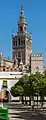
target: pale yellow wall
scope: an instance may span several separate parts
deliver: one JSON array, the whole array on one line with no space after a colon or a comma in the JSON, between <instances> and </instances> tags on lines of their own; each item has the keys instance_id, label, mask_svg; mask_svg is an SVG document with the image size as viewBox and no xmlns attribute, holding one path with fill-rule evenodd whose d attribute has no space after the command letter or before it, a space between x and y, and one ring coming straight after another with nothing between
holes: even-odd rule
<instances>
[{"instance_id":1,"label":"pale yellow wall","mask_svg":"<svg viewBox=\"0 0 46 120\"><path fill-rule=\"evenodd\" d=\"M38 66L39 72L43 73L43 56L38 55L34 55L34 57L32 54L31 59L31 73L33 73L37 72L37 69L36 69Z\"/></svg>"}]
</instances>

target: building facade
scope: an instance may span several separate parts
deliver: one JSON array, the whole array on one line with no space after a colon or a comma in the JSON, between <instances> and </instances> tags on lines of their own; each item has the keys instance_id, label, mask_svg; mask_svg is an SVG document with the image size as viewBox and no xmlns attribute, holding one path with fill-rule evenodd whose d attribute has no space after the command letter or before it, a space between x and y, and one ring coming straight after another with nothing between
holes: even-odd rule
<instances>
[{"instance_id":1,"label":"building facade","mask_svg":"<svg viewBox=\"0 0 46 120\"><path fill-rule=\"evenodd\" d=\"M36 54L32 55L31 56L31 72L32 74L38 72L43 73L43 54L39 54L35 55Z\"/></svg>"},{"instance_id":2,"label":"building facade","mask_svg":"<svg viewBox=\"0 0 46 120\"><path fill-rule=\"evenodd\" d=\"M11 71L12 71L13 65L13 61L8 58L10 57L6 58L4 57L1 51L0 53L0 72L4 71L4 72L8 71L6 72Z\"/></svg>"}]
</instances>

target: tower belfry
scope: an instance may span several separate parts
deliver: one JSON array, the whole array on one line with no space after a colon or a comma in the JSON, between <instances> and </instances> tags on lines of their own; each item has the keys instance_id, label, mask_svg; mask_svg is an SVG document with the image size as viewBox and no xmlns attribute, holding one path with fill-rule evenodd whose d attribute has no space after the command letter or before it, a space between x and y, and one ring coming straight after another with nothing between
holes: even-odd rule
<instances>
[{"instance_id":1,"label":"tower belfry","mask_svg":"<svg viewBox=\"0 0 46 120\"><path fill-rule=\"evenodd\" d=\"M27 24L26 19L24 15L24 8L25 7L21 6L20 14L18 24L18 33L22 33L25 32L26 34L27 30Z\"/></svg>"}]
</instances>

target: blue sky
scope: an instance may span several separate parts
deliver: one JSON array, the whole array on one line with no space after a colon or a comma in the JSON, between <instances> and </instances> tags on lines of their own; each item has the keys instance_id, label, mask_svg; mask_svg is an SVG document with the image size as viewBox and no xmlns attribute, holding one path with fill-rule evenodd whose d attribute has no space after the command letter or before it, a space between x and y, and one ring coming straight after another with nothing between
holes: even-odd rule
<instances>
[{"instance_id":1,"label":"blue sky","mask_svg":"<svg viewBox=\"0 0 46 120\"><path fill-rule=\"evenodd\" d=\"M0 51L2 51L5 57L10 56L11 59L12 57L12 50L11 52L12 48L12 33L13 29L16 34L17 29L17 24L19 17L21 6L23 3L24 7L24 12L27 20L28 26L28 32L31 33L32 33L32 39L33 37L32 44L33 53L43 53L44 55L44 63L46 66L46 0L0 0Z\"/></svg>"}]
</instances>

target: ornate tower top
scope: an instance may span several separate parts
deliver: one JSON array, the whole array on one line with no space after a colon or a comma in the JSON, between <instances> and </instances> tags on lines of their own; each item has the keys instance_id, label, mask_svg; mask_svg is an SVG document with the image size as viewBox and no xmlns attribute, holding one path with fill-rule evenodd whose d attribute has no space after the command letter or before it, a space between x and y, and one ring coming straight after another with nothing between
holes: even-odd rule
<instances>
[{"instance_id":1,"label":"ornate tower top","mask_svg":"<svg viewBox=\"0 0 46 120\"><path fill-rule=\"evenodd\" d=\"M23 4L21 7L21 10L23 10L24 6Z\"/></svg>"},{"instance_id":2,"label":"ornate tower top","mask_svg":"<svg viewBox=\"0 0 46 120\"><path fill-rule=\"evenodd\" d=\"M22 4L21 8L19 20L19 22L24 23L26 23L27 25L26 20L24 14L24 6Z\"/></svg>"},{"instance_id":3,"label":"ornate tower top","mask_svg":"<svg viewBox=\"0 0 46 120\"><path fill-rule=\"evenodd\" d=\"M18 26L18 30L19 34L21 32L27 32L27 23L24 15L24 11L23 7L24 9L23 4L21 7L19 19Z\"/></svg>"},{"instance_id":4,"label":"ornate tower top","mask_svg":"<svg viewBox=\"0 0 46 120\"><path fill-rule=\"evenodd\" d=\"M24 8L22 4L20 12L20 16L22 16L23 15L24 17Z\"/></svg>"}]
</instances>

